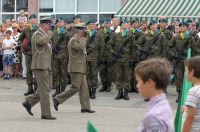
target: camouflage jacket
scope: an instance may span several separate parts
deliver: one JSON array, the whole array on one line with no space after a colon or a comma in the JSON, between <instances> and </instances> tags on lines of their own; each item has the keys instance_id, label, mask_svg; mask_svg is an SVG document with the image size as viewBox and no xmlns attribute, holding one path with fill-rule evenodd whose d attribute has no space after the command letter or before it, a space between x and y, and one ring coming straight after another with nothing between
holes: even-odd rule
<instances>
[{"instance_id":1,"label":"camouflage jacket","mask_svg":"<svg viewBox=\"0 0 200 132\"><path fill-rule=\"evenodd\" d=\"M93 37L93 35L91 36L90 37L88 33L86 37L87 39L86 45L87 57L87 61L97 61L95 62L99 61L100 63L101 59L101 55L102 45L104 45L104 41L102 36L101 36L100 32L95 32ZM90 39L93 38L92 40Z\"/></svg>"},{"instance_id":2,"label":"camouflage jacket","mask_svg":"<svg viewBox=\"0 0 200 132\"><path fill-rule=\"evenodd\" d=\"M179 36L175 36L175 37L171 39L167 45L168 45L167 52L168 50L168 59L170 59L170 60L174 58L175 56L179 56L181 58L177 58L181 61L183 61L185 58L186 60L188 48L190 48L193 44L193 39L191 35L189 35L185 38L181 38L180 34Z\"/></svg>"},{"instance_id":3,"label":"camouflage jacket","mask_svg":"<svg viewBox=\"0 0 200 132\"><path fill-rule=\"evenodd\" d=\"M54 51L54 48L56 48L55 50L57 50L57 53L53 52L53 59L54 58L62 59L63 58L68 58L68 45L67 47L69 40L68 36L67 38L67 33L65 29L63 32L62 32L58 34L58 31L56 30L54 30L52 40L51 38L52 42L52 50ZM63 37L64 35L64 38L61 42L61 44L59 41L61 37Z\"/></svg>"},{"instance_id":4,"label":"camouflage jacket","mask_svg":"<svg viewBox=\"0 0 200 132\"><path fill-rule=\"evenodd\" d=\"M115 34L114 35L112 39L111 39L109 43L112 47L111 51L114 56L113 56L115 59L115 55L120 56L117 60L114 61L121 62L127 62L127 63L131 61L132 49L132 36L130 32L127 32L126 35L122 36L122 33L120 32ZM125 41L127 41L128 39L128 44L127 42L126 46L123 47Z\"/></svg>"},{"instance_id":5,"label":"camouflage jacket","mask_svg":"<svg viewBox=\"0 0 200 132\"><path fill-rule=\"evenodd\" d=\"M37 26L36 28L32 30L31 31L30 26L27 27L21 32L19 37L18 40L18 44L23 47L24 46L23 43L23 39L26 38L27 40L27 45L25 45L30 47L30 49L24 53L27 54L32 54L31 50L32 44L31 43L31 39L33 34L38 28Z\"/></svg>"},{"instance_id":6,"label":"camouflage jacket","mask_svg":"<svg viewBox=\"0 0 200 132\"><path fill-rule=\"evenodd\" d=\"M129 33L133 36L132 39L133 37L132 42L132 49L131 60L132 62L136 62L140 61L139 57L137 56L140 56L140 51L138 50L138 46L136 45L136 41L142 36L144 35L142 31L143 30L141 30L134 32L133 31L133 30L128 31L131 32Z\"/></svg>"},{"instance_id":7,"label":"camouflage jacket","mask_svg":"<svg viewBox=\"0 0 200 132\"><path fill-rule=\"evenodd\" d=\"M136 44L140 50L141 52L140 51L141 56L140 54L142 60L144 60L148 58L159 57L165 57L167 53L165 52L167 52L166 47L167 47L166 43L166 39L165 35L161 32L161 33L159 32L155 35L150 34L152 33L145 34L139 38L136 42ZM157 39L154 38L157 37Z\"/></svg>"},{"instance_id":8,"label":"camouflage jacket","mask_svg":"<svg viewBox=\"0 0 200 132\"><path fill-rule=\"evenodd\" d=\"M101 61L112 61L112 55L111 48L112 48L110 44L109 43L109 42L115 33L111 30L106 33L105 34L104 30L101 30L100 32L100 36L103 38L104 42L102 46L101 53Z\"/></svg>"}]
</instances>

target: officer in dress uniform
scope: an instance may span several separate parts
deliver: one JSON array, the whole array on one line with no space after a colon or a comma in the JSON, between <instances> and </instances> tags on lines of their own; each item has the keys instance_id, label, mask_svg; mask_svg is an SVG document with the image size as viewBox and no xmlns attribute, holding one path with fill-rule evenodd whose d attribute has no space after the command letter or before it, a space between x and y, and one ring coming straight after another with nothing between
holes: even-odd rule
<instances>
[{"instance_id":1,"label":"officer in dress uniform","mask_svg":"<svg viewBox=\"0 0 200 132\"><path fill-rule=\"evenodd\" d=\"M82 23L79 23L75 25L74 25L76 32L76 33L70 40L68 46L69 59L68 68L68 72L70 73L71 79L71 84L72 84L69 90L65 91L62 93L53 98L54 106L55 109L58 110L58 106L78 92L79 92L79 96L81 107L81 112L84 113L93 113L96 111L91 110L90 101L88 90L88 88L86 78L86 72L87 68L86 63L86 40L83 36L85 27L84 25L86 24Z\"/></svg>"},{"instance_id":2,"label":"officer in dress uniform","mask_svg":"<svg viewBox=\"0 0 200 132\"><path fill-rule=\"evenodd\" d=\"M53 35L53 32L49 30L50 25L51 23L51 19L49 18L44 18L40 20L41 28L38 29L33 35L31 40L32 46L32 58L31 69L33 70L37 84L38 84L38 89L35 93L30 95L26 97L26 101L22 104L26 109L29 114L33 116L33 113L31 112L31 108L36 104L39 102L41 103L41 119L51 120L55 120L56 118L51 115L50 105L49 92L51 91L52 85L52 80L51 61L52 52L51 43L51 39Z\"/></svg>"}]
</instances>

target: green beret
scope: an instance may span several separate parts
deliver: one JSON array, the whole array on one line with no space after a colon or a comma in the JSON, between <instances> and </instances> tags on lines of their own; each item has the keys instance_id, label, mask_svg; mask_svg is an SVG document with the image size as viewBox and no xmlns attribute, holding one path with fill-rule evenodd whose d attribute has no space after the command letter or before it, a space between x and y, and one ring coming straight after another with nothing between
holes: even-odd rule
<instances>
[{"instance_id":1,"label":"green beret","mask_svg":"<svg viewBox=\"0 0 200 132\"><path fill-rule=\"evenodd\" d=\"M163 22L167 23L167 19L163 18L162 17L159 21L159 22Z\"/></svg>"},{"instance_id":2,"label":"green beret","mask_svg":"<svg viewBox=\"0 0 200 132\"><path fill-rule=\"evenodd\" d=\"M189 23L194 22L190 19L189 19L185 22Z\"/></svg>"},{"instance_id":3,"label":"green beret","mask_svg":"<svg viewBox=\"0 0 200 132\"><path fill-rule=\"evenodd\" d=\"M69 19L67 22L67 24L70 23L74 23L73 19Z\"/></svg>"},{"instance_id":4,"label":"green beret","mask_svg":"<svg viewBox=\"0 0 200 132\"><path fill-rule=\"evenodd\" d=\"M91 20L87 22L87 25L91 23L95 23L97 22L93 19L91 19Z\"/></svg>"},{"instance_id":5,"label":"green beret","mask_svg":"<svg viewBox=\"0 0 200 132\"><path fill-rule=\"evenodd\" d=\"M179 24L179 28L180 26L184 26L188 27L189 26L187 22L182 22Z\"/></svg>"},{"instance_id":6,"label":"green beret","mask_svg":"<svg viewBox=\"0 0 200 132\"><path fill-rule=\"evenodd\" d=\"M76 14L73 18L73 20L76 18L81 18L81 16L77 14L77 16Z\"/></svg>"},{"instance_id":7,"label":"green beret","mask_svg":"<svg viewBox=\"0 0 200 132\"><path fill-rule=\"evenodd\" d=\"M129 22L125 19L124 19L120 21L120 27L122 24L123 23L127 22L125 23Z\"/></svg>"},{"instance_id":8,"label":"green beret","mask_svg":"<svg viewBox=\"0 0 200 132\"><path fill-rule=\"evenodd\" d=\"M59 17L58 20L57 18L55 23L59 22L61 20L65 21L64 20L64 18L63 17Z\"/></svg>"},{"instance_id":9,"label":"green beret","mask_svg":"<svg viewBox=\"0 0 200 132\"><path fill-rule=\"evenodd\" d=\"M37 18L36 14L31 14L29 18L29 19L33 18Z\"/></svg>"},{"instance_id":10,"label":"green beret","mask_svg":"<svg viewBox=\"0 0 200 132\"><path fill-rule=\"evenodd\" d=\"M140 22L139 21L139 18L135 17L137 18L134 18L131 22L131 24L135 22L136 21Z\"/></svg>"},{"instance_id":11,"label":"green beret","mask_svg":"<svg viewBox=\"0 0 200 132\"><path fill-rule=\"evenodd\" d=\"M111 19L110 18L106 18L104 22L111 22Z\"/></svg>"},{"instance_id":12,"label":"green beret","mask_svg":"<svg viewBox=\"0 0 200 132\"><path fill-rule=\"evenodd\" d=\"M153 25L154 23L158 23L154 20L151 20L149 24L149 26Z\"/></svg>"}]
</instances>

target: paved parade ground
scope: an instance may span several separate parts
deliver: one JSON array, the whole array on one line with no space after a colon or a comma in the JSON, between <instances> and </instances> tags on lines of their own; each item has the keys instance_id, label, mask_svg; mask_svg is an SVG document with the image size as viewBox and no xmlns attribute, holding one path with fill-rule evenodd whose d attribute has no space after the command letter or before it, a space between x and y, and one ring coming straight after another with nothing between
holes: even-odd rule
<instances>
[{"instance_id":1,"label":"paved parade ground","mask_svg":"<svg viewBox=\"0 0 200 132\"><path fill-rule=\"evenodd\" d=\"M57 112L53 107L52 98L51 96L51 111L53 116L57 117L57 120L41 120L40 118L41 114L39 102L35 107L31 108L34 115L33 117L28 114L22 104L24 101L24 97L23 95L26 90L27 85L25 80L19 79L4 80L0 77L0 132L87 132L86 125L88 120L91 120L94 125L95 125L99 132L135 132L137 127L139 124L147 107L147 103L143 101L143 99L139 94L133 93L129 93L130 100L127 101L123 100L119 100L117 101L113 98L118 94L114 86L109 94L105 92L101 93L97 92L97 99L91 101L92 108L97 112L93 114L84 113L80 113L80 108L79 99L77 94L71 98L62 105L59 105ZM168 93L167 97L172 107L174 114L178 105L175 102L177 95L175 87L169 86ZM54 91L49 94L52 95Z\"/></svg>"}]
</instances>

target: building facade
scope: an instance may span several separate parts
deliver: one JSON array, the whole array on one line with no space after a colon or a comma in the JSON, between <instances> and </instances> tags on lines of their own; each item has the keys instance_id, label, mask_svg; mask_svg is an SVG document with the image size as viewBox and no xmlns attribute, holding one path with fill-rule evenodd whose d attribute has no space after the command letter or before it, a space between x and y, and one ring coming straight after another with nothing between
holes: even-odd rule
<instances>
[{"instance_id":1,"label":"building facade","mask_svg":"<svg viewBox=\"0 0 200 132\"><path fill-rule=\"evenodd\" d=\"M54 13L57 18L61 16L65 18L67 20L66 21L73 18L78 13L81 17L83 22L86 22L90 20L90 19L94 19L101 23L104 18L109 17L113 17L116 12L120 9L125 2L127 0L0 0L0 21L5 22L6 19L10 19L17 18L19 15L19 11L20 9L24 9L26 13L24 13L28 16L33 13L38 15L38 19L48 16L53 15Z\"/></svg>"}]
</instances>

